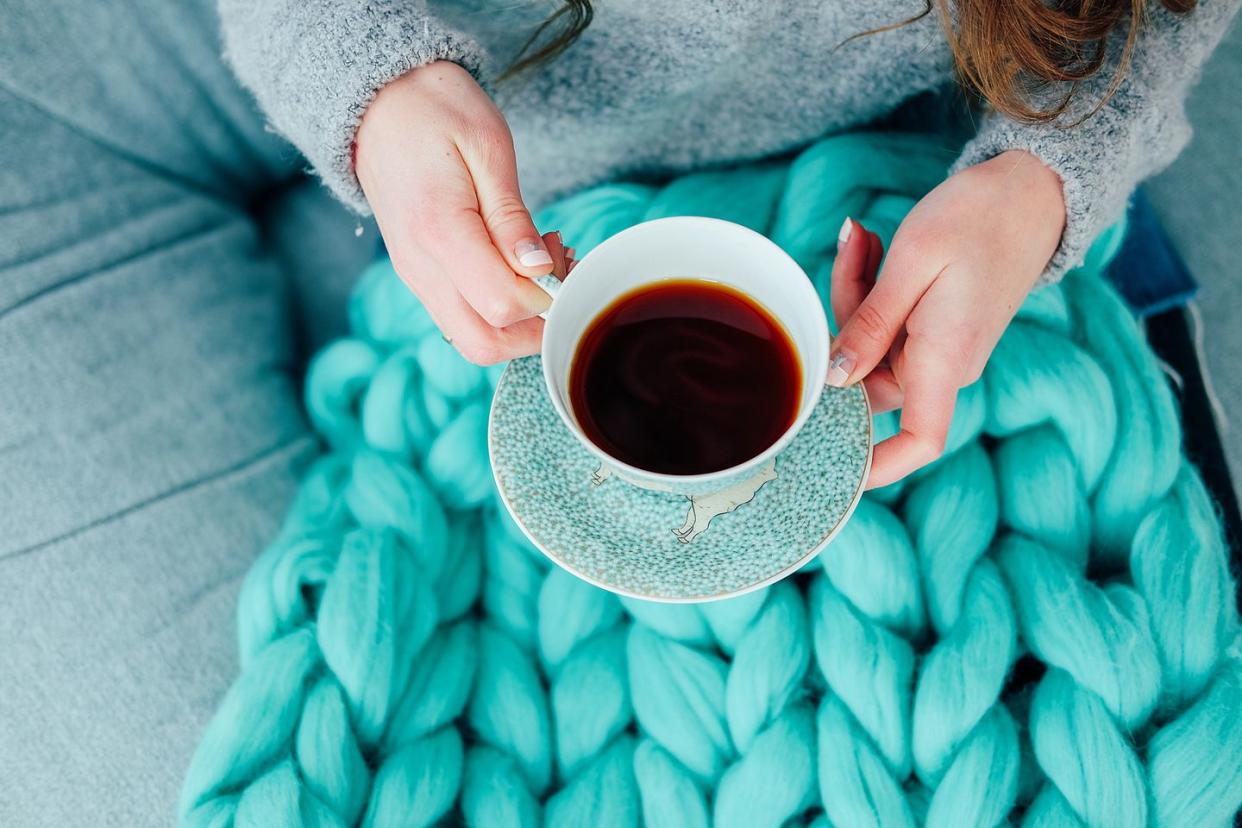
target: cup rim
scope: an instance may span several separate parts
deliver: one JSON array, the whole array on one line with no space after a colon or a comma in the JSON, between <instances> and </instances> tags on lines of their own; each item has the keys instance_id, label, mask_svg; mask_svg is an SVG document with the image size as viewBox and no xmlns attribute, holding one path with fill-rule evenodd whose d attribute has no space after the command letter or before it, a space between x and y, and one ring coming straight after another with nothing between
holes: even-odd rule
<instances>
[{"instance_id":1,"label":"cup rim","mask_svg":"<svg viewBox=\"0 0 1242 828\"><path fill-rule=\"evenodd\" d=\"M564 405L551 372L551 361L547 357L547 338L546 330L541 345L542 369L546 390L554 407L564 424L588 450L624 477L636 478L654 486L679 490L724 479L761 465L782 452L800 431L815 409L823 393L825 378L816 379L804 372L804 382L811 382L810 395L804 395L797 417L767 449L735 465L719 470L694 474L674 474L651 471L622 461L600 447L588 436ZM769 247L774 256L782 259L803 277L805 286L810 291L816 326L824 332L826 356L831 345L831 336L824 308L808 275L798 262L770 238L750 227L726 220L707 216L670 216L639 222L609 237L596 246L577 263L575 270L584 266L597 251L637 231L647 229L656 224L706 224L718 230L756 237ZM556 312L558 302L554 301L548 316L549 325ZM560 290L568 289L572 280L567 279ZM773 314L783 327L785 322Z\"/></svg>"}]
</instances>

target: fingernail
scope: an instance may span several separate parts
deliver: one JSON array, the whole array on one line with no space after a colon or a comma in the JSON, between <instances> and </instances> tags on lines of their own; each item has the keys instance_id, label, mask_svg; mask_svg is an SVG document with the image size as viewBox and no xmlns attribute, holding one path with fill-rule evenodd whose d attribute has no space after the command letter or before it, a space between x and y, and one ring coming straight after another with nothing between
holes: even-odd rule
<instances>
[{"instance_id":1,"label":"fingernail","mask_svg":"<svg viewBox=\"0 0 1242 828\"><path fill-rule=\"evenodd\" d=\"M829 365L827 375L827 383L834 387L844 387L856 365L856 361L853 356L840 352L832 358Z\"/></svg>"},{"instance_id":2,"label":"fingernail","mask_svg":"<svg viewBox=\"0 0 1242 828\"><path fill-rule=\"evenodd\" d=\"M525 267L536 267L549 265L553 263L553 259L541 242L529 240L522 240L515 245L515 253L521 265Z\"/></svg>"},{"instance_id":3,"label":"fingernail","mask_svg":"<svg viewBox=\"0 0 1242 828\"><path fill-rule=\"evenodd\" d=\"M854 222L848 216L844 221L840 229L838 236L838 244L843 245L847 243L852 234Z\"/></svg>"}]
</instances>

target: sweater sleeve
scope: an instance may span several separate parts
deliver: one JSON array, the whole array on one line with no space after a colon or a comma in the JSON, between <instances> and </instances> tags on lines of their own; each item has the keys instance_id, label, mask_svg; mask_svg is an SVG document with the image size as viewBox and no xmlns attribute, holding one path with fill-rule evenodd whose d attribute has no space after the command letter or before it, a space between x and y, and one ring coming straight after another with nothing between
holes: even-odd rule
<instances>
[{"instance_id":1,"label":"sweater sleeve","mask_svg":"<svg viewBox=\"0 0 1242 828\"><path fill-rule=\"evenodd\" d=\"M364 111L381 87L412 69L441 59L456 62L477 76L481 57L476 43L440 23L428 13L422 0L220 0L219 8L226 58L241 81L256 97L272 128L298 147L327 186L345 203L364 215L370 211L353 170L353 140Z\"/></svg>"},{"instance_id":2,"label":"sweater sleeve","mask_svg":"<svg viewBox=\"0 0 1242 828\"><path fill-rule=\"evenodd\" d=\"M1113 33L1103 70L1081 84L1068 111L1052 123L1038 124L1019 123L993 112L986 115L976 136L966 146L953 171L957 171L1012 149L1031 151L1061 177L1067 221L1060 244L1042 275L1041 283L1057 282L1066 271L1081 263L1089 245L1102 230L1122 216L1130 195L1139 182L1165 168L1189 142L1190 132L1183 103L1205 60L1224 35L1240 4L1239 0L1202 0L1192 13L1177 16L1152 0L1125 78L1101 110L1089 114L1108 91L1124 45L1125 31ZM1057 101L1064 86L1050 88L1036 98L1038 102Z\"/></svg>"}]
</instances>

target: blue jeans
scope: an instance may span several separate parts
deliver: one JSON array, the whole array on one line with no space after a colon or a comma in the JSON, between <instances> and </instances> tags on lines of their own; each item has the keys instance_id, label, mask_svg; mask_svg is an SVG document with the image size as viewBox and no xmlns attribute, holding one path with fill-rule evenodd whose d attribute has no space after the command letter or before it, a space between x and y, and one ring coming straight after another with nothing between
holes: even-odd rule
<instances>
[{"instance_id":1,"label":"blue jeans","mask_svg":"<svg viewBox=\"0 0 1242 828\"><path fill-rule=\"evenodd\" d=\"M0 826L161 826L171 824L180 782L198 736L236 671L233 614L239 581L278 525L302 467L318 450L300 411L300 354L344 326L343 295L375 247L374 232L355 238L356 221L302 174L299 155L265 129L261 116L220 60L213 0L83 3L70 0L10 0L0 29L0 577Z\"/></svg>"}]
</instances>

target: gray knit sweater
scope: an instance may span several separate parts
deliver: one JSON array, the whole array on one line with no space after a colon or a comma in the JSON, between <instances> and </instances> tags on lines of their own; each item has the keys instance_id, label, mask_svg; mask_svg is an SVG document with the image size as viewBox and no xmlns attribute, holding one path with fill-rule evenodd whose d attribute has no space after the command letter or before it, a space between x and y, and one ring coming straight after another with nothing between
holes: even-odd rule
<instances>
[{"instance_id":1,"label":"gray knit sweater","mask_svg":"<svg viewBox=\"0 0 1242 828\"><path fill-rule=\"evenodd\" d=\"M822 135L870 122L917 94L942 87L952 78L949 49L934 13L912 24L841 44L851 35L910 17L922 10L923 0L596 0L594 22L566 53L495 93L514 135L523 194L533 209L555 196L606 180L669 174L790 151ZM547 0L220 0L227 59L264 108L274 128L294 143L335 194L361 212L367 207L351 167L351 146L360 118L379 88L410 69L440 58L459 62L486 83L504 68L539 22L560 4ZM1239 0L1200 0L1200 8L1186 17L1175 17L1154 1L1128 77L1104 109L1074 126L1100 98L1111 78L1108 70L1083 85L1077 107L1058 125L1026 125L987 113L956 165L975 164L1008 149L1028 149L1058 173L1064 184L1068 226L1044 279L1055 279L1080 260L1093 236L1121 215L1135 184L1166 166L1190 139L1182 105L1189 86L1238 9ZM1113 66L1121 43L1112 43Z\"/></svg>"}]
</instances>

